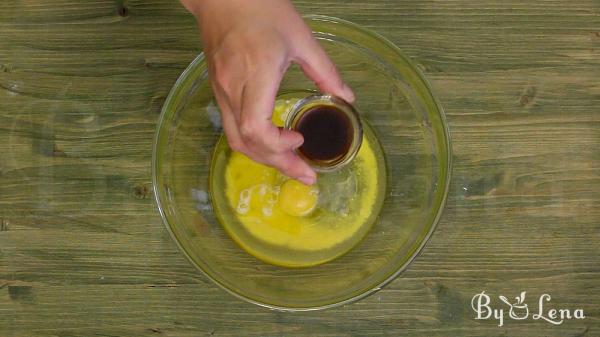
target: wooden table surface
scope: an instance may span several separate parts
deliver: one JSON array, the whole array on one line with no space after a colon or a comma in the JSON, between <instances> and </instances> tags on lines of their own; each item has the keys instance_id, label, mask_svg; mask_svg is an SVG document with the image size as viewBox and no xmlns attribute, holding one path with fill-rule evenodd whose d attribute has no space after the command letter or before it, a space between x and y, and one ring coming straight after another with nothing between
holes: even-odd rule
<instances>
[{"instance_id":1,"label":"wooden table surface","mask_svg":"<svg viewBox=\"0 0 600 337\"><path fill-rule=\"evenodd\" d=\"M247 304L229 295L195 270L178 250L162 223L151 194L151 158L153 137L159 111L174 81L201 49L193 19L175 0L2 0L0 10L0 336L436 336L600 336L600 0L496 1L439 1L347 0L295 1L301 12L336 16L372 28L394 42L422 68L445 109L453 138L454 168L448 203L437 229L425 249L407 271L382 290L357 303L320 312L282 313ZM527 290L526 302L535 314L541 294L552 295L543 308L582 309L586 318L566 320L557 326L541 319L512 320L498 295L512 298ZM483 291L491 296L492 306L506 310L501 328L496 319L476 320L470 299Z\"/></svg>"}]
</instances>

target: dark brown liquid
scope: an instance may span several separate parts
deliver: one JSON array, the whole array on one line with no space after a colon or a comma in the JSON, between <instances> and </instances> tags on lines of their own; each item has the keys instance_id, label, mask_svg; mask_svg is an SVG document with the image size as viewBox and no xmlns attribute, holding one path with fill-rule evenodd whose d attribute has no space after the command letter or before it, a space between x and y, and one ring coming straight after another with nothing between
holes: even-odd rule
<instances>
[{"instance_id":1,"label":"dark brown liquid","mask_svg":"<svg viewBox=\"0 0 600 337\"><path fill-rule=\"evenodd\" d=\"M353 127L350 120L345 113L333 106L317 106L305 112L298 122L295 129L302 134L304 138L304 143L298 150L308 159L318 162L330 162L339 159L345 155L351 147L353 134Z\"/></svg>"}]
</instances>

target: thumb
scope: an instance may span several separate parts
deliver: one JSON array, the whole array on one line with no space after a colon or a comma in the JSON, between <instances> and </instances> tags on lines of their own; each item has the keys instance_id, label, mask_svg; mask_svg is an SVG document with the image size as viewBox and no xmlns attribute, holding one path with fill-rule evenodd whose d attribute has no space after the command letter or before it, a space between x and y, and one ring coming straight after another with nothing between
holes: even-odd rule
<instances>
[{"instance_id":1,"label":"thumb","mask_svg":"<svg viewBox=\"0 0 600 337\"><path fill-rule=\"evenodd\" d=\"M344 83L336 67L324 50L314 37L310 36L298 50L301 50L295 61L299 64L306 76L314 82L321 92L336 95L351 103L355 101L355 96L351 89Z\"/></svg>"}]
</instances>

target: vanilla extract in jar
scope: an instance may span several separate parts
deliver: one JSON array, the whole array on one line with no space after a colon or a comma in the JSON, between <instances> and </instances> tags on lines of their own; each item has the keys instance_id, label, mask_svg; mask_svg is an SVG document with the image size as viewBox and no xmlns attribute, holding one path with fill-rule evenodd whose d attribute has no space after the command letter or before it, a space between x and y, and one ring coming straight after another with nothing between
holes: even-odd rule
<instances>
[{"instance_id":1,"label":"vanilla extract in jar","mask_svg":"<svg viewBox=\"0 0 600 337\"><path fill-rule=\"evenodd\" d=\"M331 95L316 95L304 98L296 103L289 114L286 123L286 127L302 134L304 138L304 142L297 150L298 155L317 171L323 172L334 171L348 164L356 155L362 142L362 126L359 115L351 105L342 99Z\"/></svg>"}]
</instances>

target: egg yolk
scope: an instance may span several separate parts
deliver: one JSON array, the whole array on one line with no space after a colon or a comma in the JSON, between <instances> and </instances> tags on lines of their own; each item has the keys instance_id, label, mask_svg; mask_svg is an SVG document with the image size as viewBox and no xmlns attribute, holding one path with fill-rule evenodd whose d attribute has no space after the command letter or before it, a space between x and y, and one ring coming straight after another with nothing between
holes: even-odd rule
<instances>
[{"instance_id":1,"label":"egg yolk","mask_svg":"<svg viewBox=\"0 0 600 337\"><path fill-rule=\"evenodd\" d=\"M308 215L314 210L317 204L318 196L318 189L315 187L305 185L295 180L287 180L281 187L281 188L278 200L278 207L289 215L299 217Z\"/></svg>"}]
</instances>

